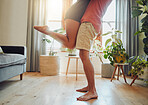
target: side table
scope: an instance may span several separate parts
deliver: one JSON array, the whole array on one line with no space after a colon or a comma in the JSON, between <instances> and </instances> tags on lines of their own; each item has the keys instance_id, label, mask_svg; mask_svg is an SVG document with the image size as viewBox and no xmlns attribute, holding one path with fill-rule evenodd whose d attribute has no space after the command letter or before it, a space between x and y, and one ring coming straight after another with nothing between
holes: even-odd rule
<instances>
[{"instance_id":1,"label":"side table","mask_svg":"<svg viewBox=\"0 0 148 105\"><path fill-rule=\"evenodd\" d=\"M76 79L77 81L77 76L78 72L77 74L78 70L78 59L80 59L80 57L78 56L65 56L68 57L68 60L66 72L66 77L68 73L68 70L71 58L72 59L76 59ZM92 57L89 58L92 60Z\"/></svg>"}]
</instances>

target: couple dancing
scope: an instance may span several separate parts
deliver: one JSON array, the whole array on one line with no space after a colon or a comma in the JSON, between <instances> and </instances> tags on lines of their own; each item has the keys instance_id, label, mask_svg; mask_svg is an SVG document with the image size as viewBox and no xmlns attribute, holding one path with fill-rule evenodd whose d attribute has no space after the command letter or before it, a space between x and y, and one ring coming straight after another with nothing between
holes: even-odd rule
<instances>
[{"instance_id":1,"label":"couple dancing","mask_svg":"<svg viewBox=\"0 0 148 105\"><path fill-rule=\"evenodd\" d=\"M79 55L83 64L84 71L87 79L88 85L85 87L81 89L75 90L78 92L85 92L87 93L77 98L77 100L81 101L85 101L96 98L98 97L95 86L94 71L93 65L92 64L89 58L89 51L91 47L92 41L93 43L93 38L101 32L101 20L107 9L112 0L77 0L77 2L71 6L71 7L67 12L65 17L66 29L66 35L61 34L53 32L49 30L48 26L34 26L35 29L45 34L50 36L58 41L66 47L72 49L74 48L79 49Z\"/></svg>"}]
</instances>

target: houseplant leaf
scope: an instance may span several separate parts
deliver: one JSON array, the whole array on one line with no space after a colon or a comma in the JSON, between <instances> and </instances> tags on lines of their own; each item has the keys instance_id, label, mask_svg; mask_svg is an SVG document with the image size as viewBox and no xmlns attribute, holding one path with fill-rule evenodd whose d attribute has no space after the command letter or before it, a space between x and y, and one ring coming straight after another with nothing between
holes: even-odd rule
<instances>
[{"instance_id":1,"label":"houseplant leaf","mask_svg":"<svg viewBox=\"0 0 148 105\"><path fill-rule=\"evenodd\" d=\"M141 9L143 7L133 6L132 7L132 8L137 9Z\"/></svg>"},{"instance_id":2,"label":"houseplant leaf","mask_svg":"<svg viewBox=\"0 0 148 105\"><path fill-rule=\"evenodd\" d=\"M141 31L137 31L134 35L139 35L137 34L141 33Z\"/></svg>"},{"instance_id":3,"label":"houseplant leaf","mask_svg":"<svg viewBox=\"0 0 148 105\"><path fill-rule=\"evenodd\" d=\"M143 11L139 10L133 10L132 13L133 18L134 18L142 14Z\"/></svg>"},{"instance_id":4,"label":"houseplant leaf","mask_svg":"<svg viewBox=\"0 0 148 105\"><path fill-rule=\"evenodd\" d=\"M123 33L121 31L117 30L116 29L115 33Z\"/></svg>"},{"instance_id":5,"label":"houseplant leaf","mask_svg":"<svg viewBox=\"0 0 148 105\"><path fill-rule=\"evenodd\" d=\"M143 2L140 0L138 0L135 2L141 5L143 5Z\"/></svg>"},{"instance_id":6,"label":"houseplant leaf","mask_svg":"<svg viewBox=\"0 0 148 105\"><path fill-rule=\"evenodd\" d=\"M105 43L105 47L107 47L107 45L111 42L111 38L109 39L107 39Z\"/></svg>"},{"instance_id":7,"label":"houseplant leaf","mask_svg":"<svg viewBox=\"0 0 148 105\"><path fill-rule=\"evenodd\" d=\"M105 36L112 33L110 30L109 32L102 34L102 36Z\"/></svg>"},{"instance_id":8,"label":"houseplant leaf","mask_svg":"<svg viewBox=\"0 0 148 105\"><path fill-rule=\"evenodd\" d=\"M116 39L117 35L115 34L111 36L113 39Z\"/></svg>"}]
</instances>

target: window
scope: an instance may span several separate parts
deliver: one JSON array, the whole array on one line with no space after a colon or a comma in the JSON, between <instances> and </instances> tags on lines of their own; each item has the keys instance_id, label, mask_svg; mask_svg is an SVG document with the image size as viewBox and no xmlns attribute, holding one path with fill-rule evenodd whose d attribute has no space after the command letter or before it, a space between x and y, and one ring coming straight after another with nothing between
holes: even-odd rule
<instances>
[{"instance_id":1,"label":"window","mask_svg":"<svg viewBox=\"0 0 148 105\"><path fill-rule=\"evenodd\" d=\"M110 28L115 28L115 0L113 0L109 6L103 18L103 23L102 21L103 25L102 23L103 27L103 33L105 33L109 31L110 30L112 29ZM103 36L102 39L102 45L105 49L105 43L108 38L108 36Z\"/></svg>"},{"instance_id":2,"label":"window","mask_svg":"<svg viewBox=\"0 0 148 105\"><path fill-rule=\"evenodd\" d=\"M51 31L52 30L53 30L61 28L62 12L62 0L49 0L49 5L48 14L49 12L48 19L48 25ZM110 24L112 28L115 28L115 0L113 0L109 7L108 8L105 15L104 14L103 21L103 33L104 33L111 29L109 25ZM53 39L49 36L47 36L48 39L53 40L54 40L53 44L54 43L52 47L55 48L53 49L57 51L61 48L61 44L55 40ZM102 43L103 47L105 46L105 42L108 37L109 36L106 36L102 37ZM50 50L51 44L47 44L46 47L48 52ZM73 0L73 4L74 3L78 0Z\"/></svg>"},{"instance_id":3,"label":"window","mask_svg":"<svg viewBox=\"0 0 148 105\"><path fill-rule=\"evenodd\" d=\"M62 26L61 22L62 20L62 0L49 0L49 4L48 7L49 5L48 12L48 25L50 29L51 30L60 29ZM58 51L61 47L61 44L49 36L45 36L53 42L54 43L52 43L48 44L47 42L46 46L47 52L50 50L51 44L54 45L52 47L54 51ZM78 0L73 0L73 4L74 3Z\"/></svg>"},{"instance_id":4,"label":"window","mask_svg":"<svg viewBox=\"0 0 148 105\"><path fill-rule=\"evenodd\" d=\"M62 12L62 0L49 0L49 4L48 7L49 5L48 10L48 25L50 29L51 30L60 29L61 27ZM49 36L45 36L53 42L53 43L48 44L47 42L46 45L47 53L50 49L51 45L54 45L52 46L53 50L59 50L61 46L61 44Z\"/></svg>"}]
</instances>

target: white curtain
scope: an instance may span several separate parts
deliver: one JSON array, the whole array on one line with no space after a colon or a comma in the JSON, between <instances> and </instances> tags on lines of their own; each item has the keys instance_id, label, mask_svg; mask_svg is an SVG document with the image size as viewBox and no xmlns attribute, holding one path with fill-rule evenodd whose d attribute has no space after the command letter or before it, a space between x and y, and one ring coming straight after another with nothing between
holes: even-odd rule
<instances>
[{"instance_id":1,"label":"white curtain","mask_svg":"<svg viewBox=\"0 0 148 105\"><path fill-rule=\"evenodd\" d=\"M137 4L136 3L135 0L116 0L116 29L117 29L123 32L121 36L117 36L123 41L123 44L129 56L133 56L138 55L139 42L138 38L139 40L138 36L134 36L134 35L138 29L138 19L136 18L132 18L132 6ZM130 68L129 67L125 67L126 69L126 74L128 74L128 70L130 70Z\"/></svg>"},{"instance_id":2,"label":"white curtain","mask_svg":"<svg viewBox=\"0 0 148 105\"><path fill-rule=\"evenodd\" d=\"M48 0L28 0L29 4L28 2L28 17L27 34L27 44L26 42L27 48L27 71L39 71L39 57L41 54L45 54L45 46L42 42L42 38L45 36L43 34L33 29L33 26L36 25L46 25L47 21L47 13L48 7L47 9L48 5L47 7L48 3Z\"/></svg>"}]
</instances>

